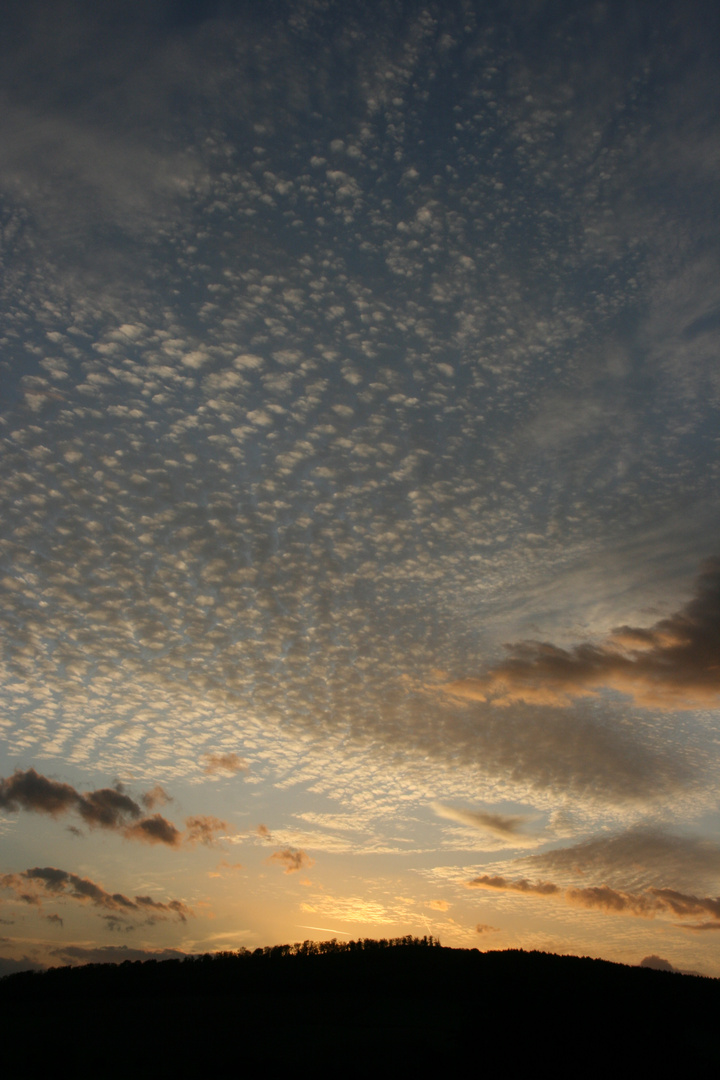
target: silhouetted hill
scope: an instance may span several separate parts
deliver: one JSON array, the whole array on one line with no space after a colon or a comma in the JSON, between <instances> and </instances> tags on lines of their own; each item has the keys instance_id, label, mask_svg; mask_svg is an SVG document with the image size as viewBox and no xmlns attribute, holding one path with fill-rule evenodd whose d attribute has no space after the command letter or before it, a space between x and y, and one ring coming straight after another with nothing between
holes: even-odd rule
<instances>
[{"instance_id":1,"label":"silhouetted hill","mask_svg":"<svg viewBox=\"0 0 720 1080\"><path fill-rule=\"evenodd\" d=\"M53 1061L80 1054L85 1068L130 1068L138 1065L171 1068L181 1076L212 1067L272 1068L304 1062L360 1076L376 1061L397 1068L469 1067L529 1067L545 1061L551 1068L592 1074L603 1069L708 1067L720 1063L714 1028L720 1008L720 981L589 959L523 951L487 952L444 948L429 938L390 941L310 943L173 960L95 964L13 974L0 981L0 1012L15 1045L26 1045Z\"/></svg>"}]
</instances>

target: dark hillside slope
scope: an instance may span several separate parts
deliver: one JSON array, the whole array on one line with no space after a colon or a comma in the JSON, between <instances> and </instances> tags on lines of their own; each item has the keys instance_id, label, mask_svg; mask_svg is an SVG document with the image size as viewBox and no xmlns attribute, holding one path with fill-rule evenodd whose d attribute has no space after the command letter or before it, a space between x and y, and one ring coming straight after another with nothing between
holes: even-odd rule
<instances>
[{"instance_id":1,"label":"dark hillside slope","mask_svg":"<svg viewBox=\"0 0 720 1080\"><path fill-rule=\"evenodd\" d=\"M165 961L62 968L11 975L0 982L0 1016L12 1043L56 1061L81 1054L84 1067L107 1068L109 1053L117 1070L143 1063L186 1075L209 1066L267 1068L306 1062L360 1076L375 1062L424 1070L435 1066L516 1067L546 1063L562 1072L580 1069L591 1075L607 1068L707 1068L720 1064L716 1030L720 1006L720 981L586 959L516 951L484 953L439 947L436 942L406 939L398 942L323 943Z\"/></svg>"}]
</instances>

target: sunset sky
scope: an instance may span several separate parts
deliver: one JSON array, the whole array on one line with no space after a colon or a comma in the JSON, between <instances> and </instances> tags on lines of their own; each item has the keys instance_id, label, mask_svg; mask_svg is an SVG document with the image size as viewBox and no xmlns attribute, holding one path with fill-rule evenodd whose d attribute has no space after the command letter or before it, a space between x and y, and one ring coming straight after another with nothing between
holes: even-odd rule
<instances>
[{"instance_id":1,"label":"sunset sky","mask_svg":"<svg viewBox=\"0 0 720 1080\"><path fill-rule=\"evenodd\" d=\"M190 0L25 0L4 6L0 39L0 585L0 969L254 947L299 940L432 934L451 947L543 949L634 963L656 956L678 969L720 976L720 468L720 8L707 0L656 2L317 0L194 3Z\"/></svg>"}]
</instances>

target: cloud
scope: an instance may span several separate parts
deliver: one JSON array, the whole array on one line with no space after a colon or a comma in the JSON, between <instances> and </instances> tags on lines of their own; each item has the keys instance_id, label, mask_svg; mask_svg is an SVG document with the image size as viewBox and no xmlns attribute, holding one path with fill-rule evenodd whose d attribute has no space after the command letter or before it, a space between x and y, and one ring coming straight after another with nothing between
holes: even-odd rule
<instances>
[{"instance_id":1,"label":"cloud","mask_svg":"<svg viewBox=\"0 0 720 1080\"><path fill-rule=\"evenodd\" d=\"M227 822L211 815L196 815L186 819L187 832L185 838L185 842L193 844L199 842L206 845L212 845L216 840L216 834L227 829Z\"/></svg>"},{"instance_id":2,"label":"cloud","mask_svg":"<svg viewBox=\"0 0 720 1080\"><path fill-rule=\"evenodd\" d=\"M433 900L429 901L427 905L430 909L444 912L450 909L451 904L444 900L440 899L438 900Z\"/></svg>"},{"instance_id":3,"label":"cloud","mask_svg":"<svg viewBox=\"0 0 720 1080\"><path fill-rule=\"evenodd\" d=\"M637 704L663 709L692 709L717 705L720 692L720 559L707 561L697 580L695 596L679 611L647 628L617 627L602 645L584 643L567 650L549 643L529 641L508 646L510 656L482 677L462 679L445 684L442 689L451 696L503 706L518 702L534 705L568 706L574 698L595 695L604 688L628 694Z\"/></svg>"},{"instance_id":4,"label":"cloud","mask_svg":"<svg viewBox=\"0 0 720 1080\"><path fill-rule=\"evenodd\" d=\"M554 882L542 882L532 883L524 879L513 880L500 876L481 875L467 882L467 887L518 893L546 898L555 897L563 900L568 904L615 914L622 914L651 919L660 914L682 917L709 915L714 922L699 925L682 923L683 928L696 930L720 929L720 898L703 898L669 889L648 888L640 894L612 888L606 885L563 888Z\"/></svg>"},{"instance_id":5,"label":"cloud","mask_svg":"<svg viewBox=\"0 0 720 1080\"><path fill-rule=\"evenodd\" d=\"M24 957L20 959L4 957L0 957L0 978L22 971L44 971L47 965L38 962L28 957Z\"/></svg>"},{"instance_id":6,"label":"cloud","mask_svg":"<svg viewBox=\"0 0 720 1080\"><path fill-rule=\"evenodd\" d=\"M179 846L182 836L173 823L169 821L157 812L150 817L146 817L132 825L123 829L123 836L129 839L133 839L153 844L158 843L172 847Z\"/></svg>"},{"instance_id":7,"label":"cloud","mask_svg":"<svg viewBox=\"0 0 720 1080\"><path fill-rule=\"evenodd\" d=\"M152 810L157 806L161 806L165 805L173 800L160 785L157 785L149 791L140 796L140 800L147 809Z\"/></svg>"},{"instance_id":8,"label":"cloud","mask_svg":"<svg viewBox=\"0 0 720 1080\"><path fill-rule=\"evenodd\" d=\"M478 923L475 928L476 932L479 934L494 932L498 932L500 928L495 927L488 924Z\"/></svg>"},{"instance_id":9,"label":"cloud","mask_svg":"<svg viewBox=\"0 0 720 1080\"><path fill-rule=\"evenodd\" d=\"M6 779L0 778L0 808L14 811L22 809L55 816L77 808L81 798L76 790L70 785L53 781L39 774L32 768L24 772L15 769L14 775Z\"/></svg>"},{"instance_id":10,"label":"cloud","mask_svg":"<svg viewBox=\"0 0 720 1080\"><path fill-rule=\"evenodd\" d=\"M101 789L93 792L87 792L83 795L78 797L77 809L87 824L104 828L115 829L125 826L127 819L140 817L140 809L137 803L119 789Z\"/></svg>"},{"instance_id":11,"label":"cloud","mask_svg":"<svg viewBox=\"0 0 720 1080\"><path fill-rule=\"evenodd\" d=\"M57 816L72 811L77 812L88 826L118 831L127 839L176 847L185 839L187 843L210 842L211 833L227 826L216 818L200 816L187 819L188 834L184 837L173 823L158 813L143 817L140 805L123 791L121 785L80 793L70 785L51 780L31 768L24 772L17 770L9 779L0 779L0 808L16 811L20 809ZM172 801L162 787L157 786L139 798L147 808Z\"/></svg>"},{"instance_id":12,"label":"cloud","mask_svg":"<svg viewBox=\"0 0 720 1080\"><path fill-rule=\"evenodd\" d=\"M150 896L137 896L132 899L120 893L109 894L103 887L92 880L55 867L36 867L17 873L11 873L0 876L0 886L13 892L17 898L25 902L40 905L43 899L61 897L70 898L83 904L88 903L96 907L131 917L146 913L153 921L175 918L183 922L194 913L186 904L176 899L166 902L155 901Z\"/></svg>"},{"instance_id":13,"label":"cloud","mask_svg":"<svg viewBox=\"0 0 720 1080\"><path fill-rule=\"evenodd\" d=\"M642 959L638 966L655 970L659 970L673 972L677 970L669 961L654 954Z\"/></svg>"},{"instance_id":14,"label":"cloud","mask_svg":"<svg viewBox=\"0 0 720 1080\"><path fill-rule=\"evenodd\" d=\"M452 807L435 801L432 805L434 811L441 817L452 820L477 830L512 842L517 845L528 841L520 832L527 819L522 816L507 816Z\"/></svg>"},{"instance_id":15,"label":"cloud","mask_svg":"<svg viewBox=\"0 0 720 1080\"><path fill-rule=\"evenodd\" d=\"M553 895L561 891L557 885L549 882L541 882L533 884L524 879L512 881L502 876L497 876L482 875L466 883L468 887L475 888L495 889L543 896Z\"/></svg>"},{"instance_id":16,"label":"cloud","mask_svg":"<svg viewBox=\"0 0 720 1080\"><path fill-rule=\"evenodd\" d=\"M151 950L126 946L102 946L88 947L73 945L69 946L61 946L51 951L51 955L67 963L111 963L120 964L127 960L132 961L183 959L190 954L174 949Z\"/></svg>"},{"instance_id":17,"label":"cloud","mask_svg":"<svg viewBox=\"0 0 720 1080\"><path fill-rule=\"evenodd\" d=\"M660 887L670 879L692 892L699 887L710 889L720 874L720 846L713 842L686 835L682 836L647 827L629 829L614 835L594 838L572 845L523 858L522 867L529 871L550 872L554 875L589 876L597 880L635 890L651 886Z\"/></svg>"},{"instance_id":18,"label":"cloud","mask_svg":"<svg viewBox=\"0 0 720 1080\"><path fill-rule=\"evenodd\" d=\"M296 872L304 868L308 868L314 865L315 860L309 857L303 850L299 849L286 848L282 850L275 852L266 860L269 863L276 863L285 866L284 874L290 874Z\"/></svg>"},{"instance_id":19,"label":"cloud","mask_svg":"<svg viewBox=\"0 0 720 1080\"><path fill-rule=\"evenodd\" d=\"M248 771L248 764L235 753L226 753L222 754L209 754L205 756L206 765L204 771L206 775L212 775L218 773L228 775L234 775L240 772Z\"/></svg>"}]
</instances>

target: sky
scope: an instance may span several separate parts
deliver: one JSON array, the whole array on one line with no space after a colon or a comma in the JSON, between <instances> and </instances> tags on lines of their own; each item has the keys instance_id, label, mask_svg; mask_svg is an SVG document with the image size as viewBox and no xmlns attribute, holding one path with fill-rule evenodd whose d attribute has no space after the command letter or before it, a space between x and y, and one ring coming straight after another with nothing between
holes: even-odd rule
<instances>
[{"instance_id":1,"label":"sky","mask_svg":"<svg viewBox=\"0 0 720 1080\"><path fill-rule=\"evenodd\" d=\"M311 939L432 935L450 947L541 949L720 975L720 578L718 440L720 313L720 10L708 1L647 2L320 0L262 3L24 0L4 8L0 58L0 454L0 969L229 950Z\"/></svg>"}]
</instances>

